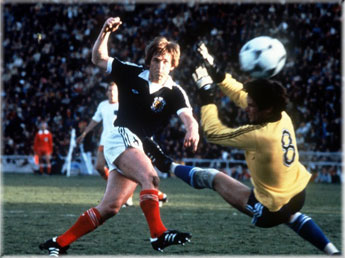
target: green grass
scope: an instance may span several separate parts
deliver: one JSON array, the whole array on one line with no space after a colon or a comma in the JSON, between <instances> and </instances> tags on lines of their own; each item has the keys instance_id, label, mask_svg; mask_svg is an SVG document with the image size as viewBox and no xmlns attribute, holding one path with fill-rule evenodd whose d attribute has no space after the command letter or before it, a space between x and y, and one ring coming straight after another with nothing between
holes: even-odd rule
<instances>
[{"instance_id":1,"label":"green grass","mask_svg":"<svg viewBox=\"0 0 345 258\"><path fill-rule=\"evenodd\" d=\"M250 224L250 218L240 213L226 203L214 192L210 190L195 190L176 178L161 179L161 189L169 196L169 202L161 208L162 220L167 227L192 232L193 236L192 242L183 247L179 246L167 247L165 255L248 255L252 254L263 255L292 255L306 255L323 254L284 225L269 229L256 228ZM3 187L2 204L2 255L34 255L45 254L38 249L38 244L54 236L61 234L70 227L83 212L99 203L103 195L105 187L105 182L101 177L93 176L78 176L67 178L63 176L41 176L26 174L4 174L2 180ZM149 233L147 225L138 203L139 188L137 188L133 207L122 209L119 214L91 233L83 237L74 243L69 250L70 255L162 255L151 248L149 241ZM340 185L310 184L307 190L307 200L302 211L313 218L337 247L342 249L342 222L341 193L342 189Z\"/></svg>"}]
</instances>

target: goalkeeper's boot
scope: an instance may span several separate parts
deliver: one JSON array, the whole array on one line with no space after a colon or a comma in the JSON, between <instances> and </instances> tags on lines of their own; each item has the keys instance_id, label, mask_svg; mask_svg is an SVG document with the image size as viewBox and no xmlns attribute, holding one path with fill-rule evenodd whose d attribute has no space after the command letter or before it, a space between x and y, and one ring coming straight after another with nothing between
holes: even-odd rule
<instances>
[{"instance_id":1,"label":"goalkeeper's boot","mask_svg":"<svg viewBox=\"0 0 345 258\"><path fill-rule=\"evenodd\" d=\"M42 250L48 250L49 254L49 256L58 257L58 256L63 254L67 254L67 250L69 247L70 246L62 247L56 242L56 238L58 237L54 237L54 238L48 240L44 243L40 244L39 247Z\"/></svg>"},{"instance_id":2,"label":"goalkeeper's boot","mask_svg":"<svg viewBox=\"0 0 345 258\"><path fill-rule=\"evenodd\" d=\"M154 166L156 166L161 172L165 173L169 173L170 171L170 167L173 161L170 157L165 154L158 144L146 136L144 140L143 139L143 144L144 150L147 155L151 160Z\"/></svg>"},{"instance_id":3,"label":"goalkeeper's boot","mask_svg":"<svg viewBox=\"0 0 345 258\"><path fill-rule=\"evenodd\" d=\"M176 230L166 230L162 235L157 238L151 239L151 244L153 248L154 249L158 251L163 252L163 249L171 245L183 245L187 242L190 242L190 240L192 236L190 233L183 233Z\"/></svg>"},{"instance_id":4,"label":"goalkeeper's boot","mask_svg":"<svg viewBox=\"0 0 345 258\"><path fill-rule=\"evenodd\" d=\"M164 203L168 202L168 198L166 194L160 191L158 193L159 203L159 207L162 207Z\"/></svg>"}]
</instances>

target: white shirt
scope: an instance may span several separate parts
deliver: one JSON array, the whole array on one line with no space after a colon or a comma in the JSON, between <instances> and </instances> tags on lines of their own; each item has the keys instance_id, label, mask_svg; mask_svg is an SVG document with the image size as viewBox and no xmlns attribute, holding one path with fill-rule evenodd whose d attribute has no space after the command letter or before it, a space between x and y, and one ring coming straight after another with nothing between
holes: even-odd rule
<instances>
[{"instance_id":1,"label":"white shirt","mask_svg":"<svg viewBox=\"0 0 345 258\"><path fill-rule=\"evenodd\" d=\"M102 121L103 129L100 141L100 145L104 145L105 137L108 132L114 128L114 121L116 120L117 116L118 107L118 103L115 103L111 104L108 100L104 100L99 104L95 113L91 120L93 120L99 123L101 121Z\"/></svg>"}]
</instances>

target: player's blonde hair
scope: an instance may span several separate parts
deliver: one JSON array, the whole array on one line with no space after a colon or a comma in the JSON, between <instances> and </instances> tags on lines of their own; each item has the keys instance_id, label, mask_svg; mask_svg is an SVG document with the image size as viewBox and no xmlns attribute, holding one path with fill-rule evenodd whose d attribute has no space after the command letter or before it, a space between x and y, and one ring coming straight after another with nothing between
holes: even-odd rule
<instances>
[{"instance_id":1,"label":"player's blonde hair","mask_svg":"<svg viewBox=\"0 0 345 258\"><path fill-rule=\"evenodd\" d=\"M178 66L180 57L180 47L177 43L170 41L168 41L165 37L161 36L159 36L154 38L152 42L146 47L145 52L145 65L149 66L151 62L153 55L158 54L163 54L167 53L171 54L172 58L171 63L172 67L175 68Z\"/></svg>"}]
</instances>

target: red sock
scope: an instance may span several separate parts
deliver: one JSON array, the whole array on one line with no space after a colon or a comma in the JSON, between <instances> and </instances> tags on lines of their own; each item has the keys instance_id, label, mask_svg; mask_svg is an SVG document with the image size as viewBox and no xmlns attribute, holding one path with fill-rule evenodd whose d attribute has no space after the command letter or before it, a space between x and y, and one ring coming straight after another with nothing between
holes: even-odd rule
<instances>
[{"instance_id":1,"label":"red sock","mask_svg":"<svg viewBox=\"0 0 345 258\"><path fill-rule=\"evenodd\" d=\"M158 237L167 230L160 218L159 200L158 197L158 190L152 189L148 190L142 190L140 193L140 206L145 215L150 230L151 238L155 238Z\"/></svg>"},{"instance_id":2,"label":"red sock","mask_svg":"<svg viewBox=\"0 0 345 258\"><path fill-rule=\"evenodd\" d=\"M47 173L50 174L51 174L51 165L48 165L47 168Z\"/></svg>"},{"instance_id":3,"label":"red sock","mask_svg":"<svg viewBox=\"0 0 345 258\"><path fill-rule=\"evenodd\" d=\"M70 244L82 236L92 231L102 224L102 220L99 211L95 208L91 208L85 212L81 215L73 226L63 234L58 237L56 241L62 247L64 247Z\"/></svg>"},{"instance_id":4,"label":"red sock","mask_svg":"<svg viewBox=\"0 0 345 258\"><path fill-rule=\"evenodd\" d=\"M39 168L40 173L43 174L44 172L44 166L42 165L40 165Z\"/></svg>"}]
</instances>

